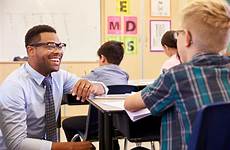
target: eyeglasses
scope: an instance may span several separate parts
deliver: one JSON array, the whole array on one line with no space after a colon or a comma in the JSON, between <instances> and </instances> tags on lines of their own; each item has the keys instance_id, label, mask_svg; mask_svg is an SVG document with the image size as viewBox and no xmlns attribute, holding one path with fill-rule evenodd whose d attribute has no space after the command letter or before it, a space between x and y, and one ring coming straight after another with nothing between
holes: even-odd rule
<instances>
[{"instance_id":1,"label":"eyeglasses","mask_svg":"<svg viewBox=\"0 0 230 150\"><path fill-rule=\"evenodd\" d=\"M174 38L177 39L178 39L178 37L180 33L184 33L186 31L182 30L176 30L174 34Z\"/></svg>"},{"instance_id":2,"label":"eyeglasses","mask_svg":"<svg viewBox=\"0 0 230 150\"><path fill-rule=\"evenodd\" d=\"M67 46L66 45L65 43L61 43L49 42L46 42L42 43L34 43L29 45L31 46L38 47L42 46L46 48L50 51L52 51L56 49L63 50L65 50L63 49Z\"/></svg>"}]
</instances>

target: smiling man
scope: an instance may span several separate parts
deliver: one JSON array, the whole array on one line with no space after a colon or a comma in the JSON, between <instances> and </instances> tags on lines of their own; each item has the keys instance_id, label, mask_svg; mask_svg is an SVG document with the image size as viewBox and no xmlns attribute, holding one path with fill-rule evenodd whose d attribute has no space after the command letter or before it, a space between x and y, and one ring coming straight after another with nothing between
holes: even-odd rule
<instances>
[{"instance_id":1,"label":"smiling man","mask_svg":"<svg viewBox=\"0 0 230 150\"><path fill-rule=\"evenodd\" d=\"M56 122L60 107L63 94L71 93L84 100L88 98L91 94L100 95L106 93L107 88L102 84L97 82L93 82L81 79L63 70L59 70L64 49L66 44L60 42L55 30L55 29L47 25L38 25L30 29L25 36L25 46L27 50L28 58L28 62L10 74L2 84L0 90L0 125L1 129L0 136L0 149L3 150L7 149L12 150L40 150L44 149L47 150L51 149L66 150L70 149L75 150L94 149L93 145L89 142L57 142L56 127Z\"/></svg>"}]
</instances>

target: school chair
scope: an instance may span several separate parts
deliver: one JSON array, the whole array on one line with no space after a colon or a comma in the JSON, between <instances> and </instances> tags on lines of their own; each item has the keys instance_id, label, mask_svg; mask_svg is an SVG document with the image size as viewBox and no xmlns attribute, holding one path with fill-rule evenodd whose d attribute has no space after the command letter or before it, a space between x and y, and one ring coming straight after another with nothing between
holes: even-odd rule
<instances>
[{"instance_id":1,"label":"school chair","mask_svg":"<svg viewBox=\"0 0 230 150\"><path fill-rule=\"evenodd\" d=\"M135 92L139 91L138 87L134 85L109 85L111 86L107 86L109 90L108 93L109 94L123 94Z\"/></svg>"},{"instance_id":2,"label":"school chair","mask_svg":"<svg viewBox=\"0 0 230 150\"><path fill-rule=\"evenodd\" d=\"M143 149L143 147L141 147L141 143L144 142L150 142L151 144L151 149L155 149L154 143L152 142L156 141L160 142L160 131L161 121L161 117L152 116L152 115L146 117L141 119L134 122L130 119L126 113L127 112L123 112L123 114L116 115L116 113L113 117L113 119L114 127L124 135L129 142L136 143L136 149ZM127 145L126 143L127 141L125 139L125 148L123 149L127 149Z\"/></svg>"},{"instance_id":3,"label":"school chair","mask_svg":"<svg viewBox=\"0 0 230 150\"><path fill-rule=\"evenodd\" d=\"M151 143L152 149L155 149L154 145L152 142L155 141L160 141L160 126L161 118L159 117L148 116L138 121L134 122L133 123L124 111L122 115L120 112L117 116L116 113L113 117L113 123L116 128L120 132L125 136L124 147L125 150L127 149L127 140L131 142L135 142L137 146L136 149L147 149L143 147L141 147L141 142L151 142ZM112 86L108 86L109 90L108 94L120 94L124 93L137 92L144 88L144 86L140 87L139 86L127 85L114 85ZM123 122L122 123L122 124L119 123Z\"/></svg>"},{"instance_id":4,"label":"school chair","mask_svg":"<svg viewBox=\"0 0 230 150\"><path fill-rule=\"evenodd\" d=\"M13 61L28 61L28 57L26 56L22 57L18 56L15 56L13 59Z\"/></svg>"},{"instance_id":5,"label":"school chair","mask_svg":"<svg viewBox=\"0 0 230 150\"><path fill-rule=\"evenodd\" d=\"M122 114L120 113L116 115L115 113L113 116L113 123L115 128L125 136L124 147L125 150L127 149L127 140L131 142L135 142L137 146L133 149L138 149L142 150L146 149L145 147L141 147L141 142L146 142L151 141L149 142L156 141L160 141L160 126L161 118L159 117L148 116L138 121L134 122L131 121L127 115L126 112L122 112ZM113 86L108 86L109 90L108 94L122 94L126 93L137 92L144 88L144 86L140 87L139 86L127 85L111 85ZM152 147L152 149L155 149L154 145L155 144L151 143Z\"/></svg>"},{"instance_id":6,"label":"school chair","mask_svg":"<svg viewBox=\"0 0 230 150\"><path fill-rule=\"evenodd\" d=\"M229 150L230 148L230 103L218 103L220 104L216 104L208 105L203 108L199 111L198 111L195 119L193 123L192 133L188 147L188 150L218 150L216 149L223 150Z\"/></svg>"}]
</instances>

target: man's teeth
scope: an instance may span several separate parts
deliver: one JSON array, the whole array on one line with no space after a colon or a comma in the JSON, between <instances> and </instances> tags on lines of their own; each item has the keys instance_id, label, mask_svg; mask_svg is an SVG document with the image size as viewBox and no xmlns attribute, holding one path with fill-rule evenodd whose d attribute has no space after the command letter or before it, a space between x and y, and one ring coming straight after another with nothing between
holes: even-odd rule
<instances>
[{"instance_id":1,"label":"man's teeth","mask_svg":"<svg viewBox=\"0 0 230 150\"><path fill-rule=\"evenodd\" d=\"M54 58L49 60L53 61L58 62L60 61L59 58Z\"/></svg>"}]
</instances>

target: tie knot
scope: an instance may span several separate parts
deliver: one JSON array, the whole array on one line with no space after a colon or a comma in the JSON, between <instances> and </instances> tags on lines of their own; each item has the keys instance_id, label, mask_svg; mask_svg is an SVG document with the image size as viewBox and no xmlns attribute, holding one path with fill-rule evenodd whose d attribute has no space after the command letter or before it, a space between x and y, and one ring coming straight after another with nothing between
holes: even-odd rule
<instances>
[{"instance_id":1,"label":"tie knot","mask_svg":"<svg viewBox=\"0 0 230 150\"><path fill-rule=\"evenodd\" d=\"M44 86L48 86L51 85L51 77L49 75L47 78L46 76L42 82Z\"/></svg>"}]
</instances>

